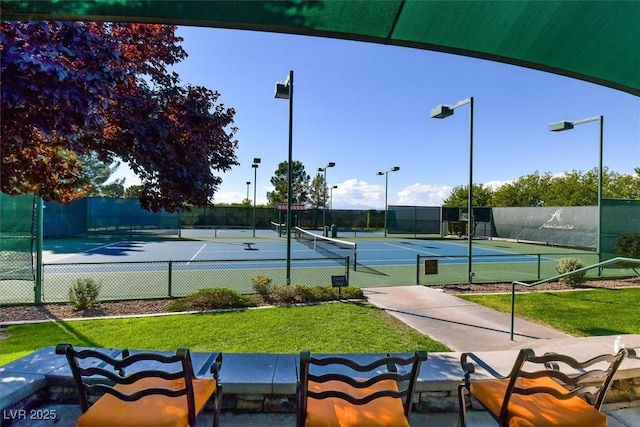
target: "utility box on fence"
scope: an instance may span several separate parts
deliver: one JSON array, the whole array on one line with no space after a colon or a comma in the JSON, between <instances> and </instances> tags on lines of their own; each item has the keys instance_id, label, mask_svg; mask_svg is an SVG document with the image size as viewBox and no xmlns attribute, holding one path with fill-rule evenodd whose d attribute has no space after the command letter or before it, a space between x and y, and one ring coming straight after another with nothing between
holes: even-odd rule
<instances>
[{"instance_id":1,"label":"utility box on fence","mask_svg":"<svg viewBox=\"0 0 640 427\"><path fill-rule=\"evenodd\" d=\"M425 275L438 274L438 260L436 259L425 259L424 262L424 273Z\"/></svg>"}]
</instances>

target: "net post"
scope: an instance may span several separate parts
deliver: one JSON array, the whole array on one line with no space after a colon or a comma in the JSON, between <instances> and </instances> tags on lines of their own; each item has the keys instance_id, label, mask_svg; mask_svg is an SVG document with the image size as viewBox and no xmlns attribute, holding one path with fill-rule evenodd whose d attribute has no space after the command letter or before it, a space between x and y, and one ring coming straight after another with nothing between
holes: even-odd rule
<instances>
[{"instance_id":1,"label":"net post","mask_svg":"<svg viewBox=\"0 0 640 427\"><path fill-rule=\"evenodd\" d=\"M420 254L416 254L416 285L419 285L420 283Z\"/></svg>"},{"instance_id":2,"label":"net post","mask_svg":"<svg viewBox=\"0 0 640 427\"><path fill-rule=\"evenodd\" d=\"M358 245L354 246L354 255L353 268L355 272L357 268L357 246Z\"/></svg>"},{"instance_id":3,"label":"net post","mask_svg":"<svg viewBox=\"0 0 640 427\"><path fill-rule=\"evenodd\" d=\"M350 257L347 255L345 259L345 273L347 284L348 286L349 284L349 279L350 261Z\"/></svg>"}]
</instances>

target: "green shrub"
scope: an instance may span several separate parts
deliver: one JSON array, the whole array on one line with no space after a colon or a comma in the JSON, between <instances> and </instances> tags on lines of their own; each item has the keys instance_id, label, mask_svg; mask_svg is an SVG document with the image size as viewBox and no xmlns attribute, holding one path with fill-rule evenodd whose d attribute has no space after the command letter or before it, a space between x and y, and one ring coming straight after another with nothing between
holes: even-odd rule
<instances>
[{"instance_id":1,"label":"green shrub","mask_svg":"<svg viewBox=\"0 0 640 427\"><path fill-rule=\"evenodd\" d=\"M362 299L364 298L364 294L361 288L353 287L344 287L341 291L341 297L345 299Z\"/></svg>"},{"instance_id":2,"label":"green shrub","mask_svg":"<svg viewBox=\"0 0 640 427\"><path fill-rule=\"evenodd\" d=\"M76 310L82 310L93 307L97 302L98 297L101 287L101 283L97 282L90 278L85 279L77 279L76 281L69 290L69 299L71 303Z\"/></svg>"},{"instance_id":3,"label":"green shrub","mask_svg":"<svg viewBox=\"0 0 640 427\"><path fill-rule=\"evenodd\" d=\"M171 312L177 312L188 311L186 303L183 297L180 299L176 299L174 300L168 305L167 310Z\"/></svg>"},{"instance_id":4,"label":"green shrub","mask_svg":"<svg viewBox=\"0 0 640 427\"><path fill-rule=\"evenodd\" d=\"M562 274L577 270L584 267L584 264L581 260L573 258L561 258L557 264L556 269L559 274ZM560 279L560 282L566 284L570 286L577 286L581 284L585 281L585 277L586 271L581 272L566 276Z\"/></svg>"},{"instance_id":5,"label":"green shrub","mask_svg":"<svg viewBox=\"0 0 640 427\"><path fill-rule=\"evenodd\" d=\"M617 254L622 257L640 259L640 233L626 233L620 235L616 241ZM621 262L620 265L627 268L635 268L640 266L636 263L625 262Z\"/></svg>"},{"instance_id":6,"label":"green shrub","mask_svg":"<svg viewBox=\"0 0 640 427\"><path fill-rule=\"evenodd\" d=\"M338 300L338 289L331 286L310 286L301 284L290 286L275 286L273 294L273 300L279 304L306 303ZM353 299L364 298L361 288L354 288L344 287L341 291L341 299Z\"/></svg>"},{"instance_id":7,"label":"green shrub","mask_svg":"<svg viewBox=\"0 0 640 427\"><path fill-rule=\"evenodd\" d=\"M267 276L259 275L251 278L253 288L256 293L266 302L270 302L272 299L273 290L272 279Z\"/></svg>"},{"instance_id":8,"label":"green shrub","mask_svg":"<svg viewBox=\"0 0 640 427\"><path fill-rule=\"evenodd\" d=\"M238 293L228 288L209 288L207 289L202 289L185 297L184 300L184 308L188 310L206 310L220 308L236 308L254 306L256 305L256 301L249 297Z\"/></svg>"},{"instance_id":9,"label":"green shrub","mask_svg":"<svg viewBox=\"0 0 640 427\"><path fill-rule=\"evenodd\" d=\"M278 285L273 287L273 297L274 301L278 304L290 304L294 303L299 302L299 295L296 289L296 286L286 285Z\"/></svg>"}]
</instances>

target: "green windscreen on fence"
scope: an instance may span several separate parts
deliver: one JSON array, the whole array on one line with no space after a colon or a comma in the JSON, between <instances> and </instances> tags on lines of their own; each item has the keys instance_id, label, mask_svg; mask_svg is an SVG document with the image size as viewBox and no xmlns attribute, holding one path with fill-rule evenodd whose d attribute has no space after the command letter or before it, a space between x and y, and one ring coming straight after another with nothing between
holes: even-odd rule
<instances>
[{"instance_id":1,"label":"green windscreen on fence","mask_svg":"<svg viewBox=\"0 0 640 427\"><path fill-rule=\"evenodd\" d=\"M34 207L35 199L33 195L27 195L11 196L0 193L0 280L34 280L34 263L33 254L35 238L34 219Z\"/></svg>"},{"instance_id":2,"label":"green windscreen on fence","mask_svg":"<svg viewBox=\"0 0 640 427\"><path fill-rule=\"evenodd\" d=\"M143 209L137 199L89 197L76 200L66 204L51 202L45 203L43 217L43 234L45 238L57 238L84 235L99 234L116 234L137 235L141 234L158 235L177 235L180 225L180 215L176 213L169 213L163 210L159 212L150 212Z\"/></svg>"},{"instance_id":3,"label":"green windscreen on fence","mask_svg":"<svg viewBox=\"0 0 640 427\"><path fill-rule=\"evenodd\" d=\"M389 234L440 234L440 229L441 211L440 207L406 206L389 205L387 213L388 215L387 226Z\"/></svg>"},{"instance_id":4,"label":"green windscreen on fence","mask_svg":"<svg viewBox=\"0 0 640 427\"><path fill-rule=\"evenodd\" d=\"M602 199L601 240L601 262L619 256L617 250L616 241L621 234L630 233L640 233L640 200L608 199Z\"/></svg>"}]
</instances>

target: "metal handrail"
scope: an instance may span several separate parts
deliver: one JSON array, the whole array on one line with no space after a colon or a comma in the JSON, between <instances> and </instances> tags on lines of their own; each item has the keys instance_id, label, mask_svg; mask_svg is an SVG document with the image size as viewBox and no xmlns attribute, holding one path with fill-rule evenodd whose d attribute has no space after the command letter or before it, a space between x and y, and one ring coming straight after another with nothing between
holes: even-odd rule
<instances>
[{"instance_id":1,"label":"metal handrail","mask_svg":"<svg viewBox=\"0 0 640 427\"><path fill-rule=\"evenodd\" d=\"M533 287L542 284L558 280L558 279L595 268L599 268L603 266L616 263L621 261L640 265L640 259L621 257L617 257L612 259L611 259L588 266L575 270L531 283L526 283L518 281L513 281L511 284L511 311L510 340L513 341L514 333L515 307L515 286L520 285L528 287Z\"/></svg>"}]
</instances>

